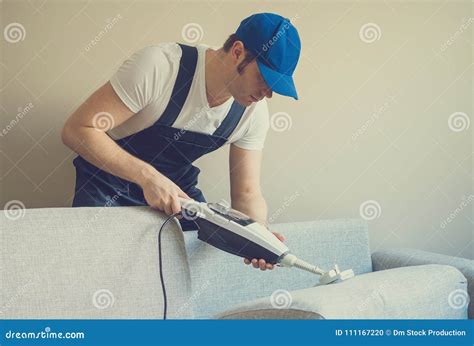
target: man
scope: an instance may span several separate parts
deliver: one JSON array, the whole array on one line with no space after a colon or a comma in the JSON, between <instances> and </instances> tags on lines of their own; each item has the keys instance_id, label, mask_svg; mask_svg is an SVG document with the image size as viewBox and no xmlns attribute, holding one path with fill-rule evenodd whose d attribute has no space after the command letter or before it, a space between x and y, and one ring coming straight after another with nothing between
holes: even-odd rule
<instances>
[{"instance_id":1,"label":"man","mask_svg":"<svg viewBox=\"0 0 474 346\"><path fill-rule=\"evenodd\" d=\"M235 34L231 35L222 48L214 50L204 45L193 47L172 43L144 47L126 60L110 80L89 97L67 120L62 133L63 142L80 155L73 160L76 170L76 183L73 207L110 205L115 206L148 205L171 215L180 211L179 197L205 201L202 192L196 187L200 170L191 164L198 158L226 144L231 144L229 158L232 207L245 213L257 221L266 224L267 206L260 189L260 171L263 145L269 125L268 110L265 97L271 98L273 92L298 99L292 76L300 55L300 41L297 31L288 19L268 12L250 16L242 21ZM245 263L264 270L274 268L262 259L245 259ZM179 219L183 231L196 229L195 222ZM284 236L274 233L281 241Z\"/></svg>"}]
</instances>

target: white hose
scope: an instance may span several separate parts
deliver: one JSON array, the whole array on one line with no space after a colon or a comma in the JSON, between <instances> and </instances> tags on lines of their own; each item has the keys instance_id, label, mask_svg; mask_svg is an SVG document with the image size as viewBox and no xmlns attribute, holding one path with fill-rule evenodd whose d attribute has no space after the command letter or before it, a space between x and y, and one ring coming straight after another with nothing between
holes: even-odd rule
<instances>
[{"instance_id":1,"label":"white hose","mask_svg":"<svg viewBox=\"0 0 474 346\"><path fill-rule=\"evenodd\" d=\"M322 275L326 272L322 270L322 269L307 262L297 258L295 255L291 254L286 254L280 259L279 263L284 266L289 267L293 267L293 266L301 269L315 274Z\"/></svg>"}]
</instances>

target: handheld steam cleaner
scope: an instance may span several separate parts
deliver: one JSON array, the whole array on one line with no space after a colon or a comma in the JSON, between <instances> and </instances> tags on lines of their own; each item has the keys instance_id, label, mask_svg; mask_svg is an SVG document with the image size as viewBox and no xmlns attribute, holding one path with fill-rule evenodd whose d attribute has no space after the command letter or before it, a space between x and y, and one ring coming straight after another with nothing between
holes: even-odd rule
<instances>
[{"instance_id":1,"label":"handheld steam cleaner","mask_svg":"<svg viewBox=\"0 0 474 346\"><path fill-rule=\"evenodd\" d=\"M171 216L163 223L162 228L167 221L173 217L181 214L183 218L194 221L198 226L198 239L229 253L248 259L263 259L268 263L284 267L295 267L319 275L319 285L324 285L341 281L354 277L354 273L352 269L341 271L336 263L332 269L326 271L299 258L292 254L287 246L282 242L263 225L255 221L245 214L232 208L226 202L212 203L201 202L190 199L180 198L181 212ZM160 252L160 276L162 280L163 291L165 298L165 319L166 317L166 295L163 282L161 266L161 246L159 241ZM161 228L158 236L161 237Z\"/></svg>"}]
</instances>

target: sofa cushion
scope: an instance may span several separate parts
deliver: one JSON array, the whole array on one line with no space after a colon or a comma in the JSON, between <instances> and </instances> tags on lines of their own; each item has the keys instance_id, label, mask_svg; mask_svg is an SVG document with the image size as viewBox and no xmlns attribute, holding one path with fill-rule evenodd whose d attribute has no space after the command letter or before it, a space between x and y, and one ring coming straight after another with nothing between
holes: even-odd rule
<instances>
[{"instance_id":1,"label":"sofa cushion","mask_svg":"<svg viewBox=\"0 0 474 346\"><path fill-rule=\"evenodd\" d=\"M434 253L417 249L407 248L390 248L388 249L383 249L372 253L372 262L374 271L389 269L397 267L430 264L440 264L453 266L459 270L467 278L468 292L470 297L474 297L474 260L470 259L457 257ZM474 319L474 302L472 299L468 307L468 316L470 319ZM461 304L463 300L462 297L459 296Z\"/></svg>"},{"instance_id":2,"label":"sofa cushion","mask_svg":"<svg viewBox=\"0 0 474 346\"><path fill-rule=\"evenodd\" d=\"M360 275L345 281L324 286L319 286L290 292L284 289L277 290L270 296L246 303L218 314L216 318L225 319L251 319L258 318L277 319L281 318L292 319L306 318L313 319L323 318L328 319L467 319L467 304L459 305L458 297L466 297L467 284L466 279L460 271L453 267L445 265L420 265L422 266L405 267Z\"/></svg>"},{"instance_id":3,"label":"sofa cushion","mask_svg":"<svg viewBox=\"0 0 474 346\"><path fill-rule=\"evenodd\" d=\"M60 208L26 209L23 217L14 220L5 216L3 211L0 215L2 247L0 275L1 296L0 313L1 318L90 318L94 319L109 318L162 318L163 308L163 299L158 266L157 236L159 227L164 220L164 215L147 207L98 207L94 208ZM173 318L191 318L190 289L190 278L182 233L177 220L171 220L164 229L162 235L163 263L164 275L168 297L168 317Z\"/></svg>"},{"instance_id":4,"label":"sofa cushion","mask_svg":"<svg viewBox=\"0 0 474 346\"><path fill-rule=\"evenodd\" d=\"M293 268L277 268L271 271L261 271L250 266L245 265L242 258L224 252L198 240L196 231L184 233L192 279L195 313L196 318L209 318L218 312L238 304L269 295L280 287L285 287L288 291L310 287L317 283L319 279L316 275ZM286 243L292 253L304 260L323 268L332 268L336 262L342 269L352 268L357 275L372 271L368 239L367 223L361 219L339 219L275 224L270 226L271 230L282 233L286 238Z\"/></svg>"}]
</instances>

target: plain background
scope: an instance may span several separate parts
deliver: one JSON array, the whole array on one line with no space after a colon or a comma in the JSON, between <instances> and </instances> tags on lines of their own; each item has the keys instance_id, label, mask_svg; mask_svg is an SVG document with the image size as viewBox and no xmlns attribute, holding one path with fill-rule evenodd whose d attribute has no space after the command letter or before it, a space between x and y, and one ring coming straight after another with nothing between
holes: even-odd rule
<instances>
[{"instance_id":1,"label":"plain background","mask_svg":"<svg viewBox=\"0 0 474 346\"><path fill-rule=\"evenodd\" d=\"M70 206L74 187L73 153L61 143L60 132L65 119L95 90L107 81L125 59L140 48L162 42L203 43L219 47L246 16L258 12L275 12L290 18L299 31L303 47L295 78L300 98L299 102L275 94L269 102L272 124L264 151L262 185L269 208L269 218L274 223L333 218L368 218L372 251L388 247L402 246L473 258L474 203L473 198L473 124L465 123L472 119L473 37L474 20L471 1L419 1L407 2L383 1L124 1L5 1L1 2L1 53L0 130L8 130L0 139L0 171L1 207L13 200L21 202L28 208ZM196 162L202 170L199 185L209 201L229 200L228 151L226 147ZM11 23L19 23L24 29L22 40L12 43L5 39L5 29ZM449 125L450 116L461 112L464 129L455 132ZM20 120L16 115L30 103L34 106ZM194 28L197 37L187 31Z\"/></svg>"}]
</instances>

